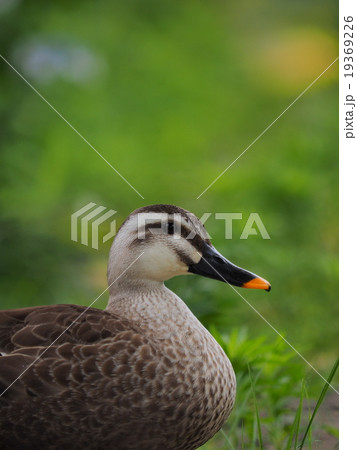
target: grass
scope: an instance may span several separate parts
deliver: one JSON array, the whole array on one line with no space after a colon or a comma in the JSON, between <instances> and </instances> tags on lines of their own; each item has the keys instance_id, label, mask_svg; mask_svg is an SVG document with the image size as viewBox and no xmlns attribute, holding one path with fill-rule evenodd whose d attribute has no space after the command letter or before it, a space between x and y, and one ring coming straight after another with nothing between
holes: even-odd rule
<instances>
[{"instance_id":1,"label":"grass","mask_svg":"<svg viewBox=\"0 0 357 450\"><path fill-rule=\"evenodd\" d=\"M325 397L328 390L330 384L338 368L339 364L338 358L332 368L326 383L325 384L322 390L309 421L308 425L305 432L301 443L298 448L300 449L303 448L304 444L309 433L313 422L317 412L319 409Z\"/></svg>"},{"instance_id":2,"label":"grass","mask_svg":"<svg viewBox=\"0 0 357 450\"><path fill-rule=\"evenodd\" d=\"M314 443L320 438L320 434L315 434L322 429L337 441L336 429L330 423L316 423L317 412L322 406L338 368L338 359L334 364L321 390L321 379L312 379L311 374L306 372L305 364L281 342L281 337L271 344L264 342L263 338L250 339L245 330L233 330L229 336L221 335L217 330L213 329L211 331L227 353L235 369L237 380L237 399L230 418L221 431L210 441L200 448L205 450L222 449L226 450L239 449L267 449L285 450L309 448L313 448ZM317 399L313 410L311 407L312 399Z\"/></svg>"},{"instance_id":3,"label":"grass","mask_svg":"<svg viewBox=\"0 0 357 450\"><path fill-rule=\"evenodd\" d=\"M298 440L299 430L301 419L302 410L304 394L304 379L301 384L301 393L299 401L299 405L296 411L296 413L289 437L287 444L288 449L292 448L292 443L294 438L294 444L293 448L297 448Z\"/></svg>"},{"instance_id":4,"label":"grass","mask_svg":"<svg viewBox=\"0 0 357 450\"><path fill-rule=\"evenodd\" d=\"M259 448L262 450L263 448L263 441L262 434L261 425L258 408L255 390L255 382L253 382L252 376L250 368L250 366L248 363L248 368L250 381L254 404L256 422L255 420L254 425L253 444L256 440L256 435L258 431L259 443Z\"/></svg>"}]
</instances>

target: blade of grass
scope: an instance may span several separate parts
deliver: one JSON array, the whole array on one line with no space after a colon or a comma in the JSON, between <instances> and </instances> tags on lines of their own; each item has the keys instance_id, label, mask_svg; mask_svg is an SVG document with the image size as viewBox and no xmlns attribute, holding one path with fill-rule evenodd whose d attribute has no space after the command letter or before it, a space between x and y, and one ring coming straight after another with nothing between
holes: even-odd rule
<instances>
[{"instance_id":1,"label":"blade of grass","mask_svg":"<svg viewBox=\"0 0 357 450\"><path fill-rule=\"evenodd\" d=\"M257 405L255 391L255 386L252 379L250 367L249 362L248 364L248 368L251 385L252 392L253 394L253 398L256 416L256 422L258 431L259 443L260 449L263 450L263 444L261 426L260 419Z\"/></svg>"},{"instance_id":2,"label":"blade of grass","mask_svg":"<svg viewBox=\"0 0 357 450\"><path fill-rule=\"evenodd\" d=\"M300 425L301 415L303 403L304 389L304 379L303 379L301 384L301 388L299 404L295 416L291 429L288 441L286 448L286 450L291 450L294 436L295 436L294 449L296 449Z\"/></svg>"},{"instance_id":3,"label":"blade of grass","mask_svg":"<svg viewBox=\"0 0 357 450\"><path fill-rule=\"evenodd\" d=\"M236 398L235 406L230 417L228 424L229 428L228 432L229 436L231 436L235 435L236 430L239 429L239 423L241 419L242 415L241 413L241 409L244 409L245 404L247 400L243 397L243 401L240 394L239 389L243 375L242 373L237 373L236 376L237 391ZM249 397L249 393L245 396L245 397ZM239 400L238 402L238 398L239 396Z\"/></svg>"},{"instance_id":4,"label":"blade of grass","mask_svg":"<svg viewBox=\"0 0 357 450\"><path fill-rule=\"evenodd\" d=\"M256 450L257 432L257 423L256 416L254 415L253 432L251 442L251 450Z\"/></svg>"},{"instance_id":5,"label":"blade of grass","mask_svg":"<svg viewBox=\"0 0 357 450\"><path fill-rule=\"evenodd\" d=\"M312 416L311 409L311 405L308 394L306 386L305 387L305 394L307 402L308 408L308 415L310 421ZM312 450L312 427L311 425L308 434L308 440L309 450Z\"/></svg>"},{"instance_id":6,"label":"blade of grass","mask_svg":"<svg viewBox=\"0 0 357 450\"><path fill-rule=\"evenodd\" d=\"M222 427L220 430L220 431L224 437L227 443L229 448L231 449L229 450L235 450L235 449L231 442L229 438L223 429Z\"/></svg>"},{"instance_id":7,"label":"blade of grass","mask_svg":"<svg viewBox=\"0 0 357 450\"><path fill-rule=\"evenodd\" d=\"M240 400L236 402L236 407L234 410L234 415L232 419L230 419L230 423L229 434L231 436L233 436L239 426L239 422L245 417L245 412L250 395L250 390L245 388L244 387L243 392L238 393ZM237 385L239 386L241 383L242 377L237 376Z\"/></svg>"},{"instance_id":8,"label":"blade of grass","mask_svg":"<svg viewBox=\"0 0 357 450\"><path fill-rule=\"evenodd\" d=\"M306 430L302 440L301 443L298 448L302 449L303 446L308 435L310 431L311 426L315 416L318 410L321 405L332 380L336 372L339 365L339 360L337 359L332 369L322 390L313 412L311 416Z\"/></svg>"},{"instance_id":9,"label":"blade of grass","mask_svg":"<svg viewBox=\"0 0 357 450\"><path fill-rule=\"evenodd\" d=\"M299 406L298 413L298 417L297 421L295 434L294 449L296 449L298 444L298 439L300 428L301 415L302 411L304 394L305 385L305 381L303 378L301 389Z\"/></svg>"},{"instance_id":10,"label":"blade of grass","mask_svg":"<svg viewBox=\"0 0 357 450\"><path fill-rule=\"evenodd\" d=\"M336 438L340 437L339 436L339 431L338 429L334 427L329 425L325 425L323 428L330 434Z\"/></svg>"}]
</instances>

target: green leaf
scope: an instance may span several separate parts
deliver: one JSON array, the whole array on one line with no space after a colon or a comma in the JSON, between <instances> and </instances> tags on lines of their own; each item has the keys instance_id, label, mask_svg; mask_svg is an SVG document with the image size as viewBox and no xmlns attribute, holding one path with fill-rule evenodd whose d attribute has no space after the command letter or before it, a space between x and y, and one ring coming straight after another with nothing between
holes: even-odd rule
<instances>
[{"instance_id":1,"label":"green leaf","mask_svg":"<svg viewBox=\"0 0 357 450\"><path fill-rule=\"evenodd\" d=\"M261 450L263 449L263 442L262 435L261 426L258 408L256 399L255 390L255 383L253 383L253 380L251 374L250 366L248 363L248 368L251 385L251 387L253 395L254 404L256 416L256 421L258 433L259 441L259 445Z\"/></svg>"},{"instance_id":2,"label":"green leaf","mask_svg":"<svg viewBox=\"0 0 357 450\"><path fill-rule=\"evenodd\" d=\"M327 391L336 372L339 365L339 360L337 359L333 367L332 368L326 383L325 384L322 390L313 412L311 416L307 427L301 443L298 448L302 448L309 433L314 419L318 410L322 403Z\"/></svg>"}]
</instances>

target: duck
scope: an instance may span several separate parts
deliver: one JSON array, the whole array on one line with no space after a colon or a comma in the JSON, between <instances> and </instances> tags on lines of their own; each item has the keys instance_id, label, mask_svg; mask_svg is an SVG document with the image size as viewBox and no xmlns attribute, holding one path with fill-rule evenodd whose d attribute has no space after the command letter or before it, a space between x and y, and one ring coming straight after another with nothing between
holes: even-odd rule
<instances>
[{"instance_id":1,"label":"duck","mask_svg":"<svg viewBox=\"0 0 357 450\"><path fill-rule=\"evenodd\" d=\"M164 282L178 275L195 274L245 288L270 290L270 282L233 264L214 247L204 226L195 215L175 205L158 204L139 208L131 213L120 227L112 243L108 265L109 300L105 310L70 304L40 306L0 311L0 448L8 450L26 449L117 450L192 450L200 447L220 430L232 411L236 395L236 377L230 361L218 343L179 297L165 286Z\"/></svg>"}]
</instances>

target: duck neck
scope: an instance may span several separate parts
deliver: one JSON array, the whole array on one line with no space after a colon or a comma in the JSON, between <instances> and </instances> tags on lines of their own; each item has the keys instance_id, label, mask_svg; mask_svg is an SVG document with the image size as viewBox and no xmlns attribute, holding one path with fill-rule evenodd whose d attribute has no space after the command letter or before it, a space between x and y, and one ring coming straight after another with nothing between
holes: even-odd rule
<instances>
[{"instance_id":1,"label":"duck neck","mask_svg":"<svg viewBox=\"0 0 357 450\"><path fill-rule=\"evenodd\" d=\"M200 323L181 299L171 291L161 282L150 282L143 286L133 285L120 286L120 288L111 293L106 310L127 319L132 323L139 327L147 335L161 339L166 339L175 336L187 333L188 329L194 328L204 329Z\"/></svg>"}]
</instances>

